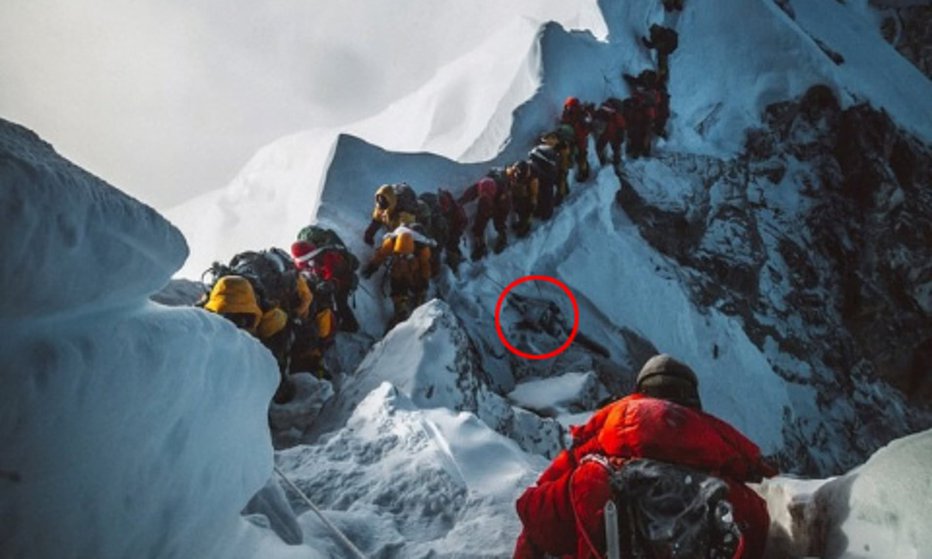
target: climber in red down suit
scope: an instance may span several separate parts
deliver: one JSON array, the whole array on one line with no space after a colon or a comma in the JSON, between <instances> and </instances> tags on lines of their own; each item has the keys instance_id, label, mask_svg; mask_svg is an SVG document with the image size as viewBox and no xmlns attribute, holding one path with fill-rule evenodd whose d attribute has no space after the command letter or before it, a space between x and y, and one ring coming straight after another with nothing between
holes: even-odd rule
<instances>
[{"instance_id":1,"label":"climber in red down suit","mask_svg":"<svg viewBox=\"0 0 932 559\"><path fill-rule=\"evenodd\" d=\"M603 558L606 549L603 509L611 495L606 462L622 467L625 462L639 458L647 458L712 473L728 485L727 499L731 503L735 522L743 540L743 549L738 548L741 559L759 558L763 555L770 520L765 501L746 485L777 474L776 470L764 462L757 446L725 422L701 411L697 377L689 367L666 355L658 355L649 360L638 375L636 393L611 403L596 412L586 425L572 428L573 442L571 449L561 452L533 486L527 489L515 505L525 527L518 539L514 555L516 559L541 559L548 556L583 559Z\"/></svg>"}]
</instances>

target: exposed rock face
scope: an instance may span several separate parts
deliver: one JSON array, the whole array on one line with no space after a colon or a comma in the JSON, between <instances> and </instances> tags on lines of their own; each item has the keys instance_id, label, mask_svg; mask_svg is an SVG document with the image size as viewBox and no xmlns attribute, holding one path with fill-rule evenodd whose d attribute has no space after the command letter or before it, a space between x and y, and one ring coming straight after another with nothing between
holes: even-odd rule
<instances>
[{"instance_id":1,"label":"exposed rock face","mask_svg":"<svg viewBox=\"0 0 932 559\"><path fill-rule=\"evenodd\" d=\"M910 2L895 2L888 0L872 0L871 5L879 9L882 15L881 29L885 39L927 76L932 80L932 5L922 1Z\"/></svg>"},{"instance_id":2,"label":"exposed rock face","mask_svg":"<svg viewBox=\"0 0 932 559\"><path fill-rule=\"evenodd\" d=\"M732 162L697 156L672 156L664 162L682 175L695 177L687 211L663 210L640 193L635 174L624 177L617 199L652 245L681 263L690 277L697 303L741 317L749 336L766 352L775 369L788 381L815 388L822 397L820 412L838 431L829 433L801 418L787 417L787 459L800 461L808 472L826 472L852 465L843 456L828 464L807 449L823 439L844 437L849 450L863 458L887 440L929 425L929 415L911 410L889 381L920 405L932 402L932 218L932 155L928 146L898 129L886 114L863 104L842 111L829 88L816 85L799 101L778 103L767 108L762 129L748 131L745 155Z\"/></svg>"}]
</instances>

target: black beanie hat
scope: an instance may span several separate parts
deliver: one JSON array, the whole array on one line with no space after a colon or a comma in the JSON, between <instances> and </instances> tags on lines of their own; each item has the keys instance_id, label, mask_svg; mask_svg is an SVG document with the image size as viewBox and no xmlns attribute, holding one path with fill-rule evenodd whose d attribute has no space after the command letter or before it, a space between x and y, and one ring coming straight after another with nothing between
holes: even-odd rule
<instances>
[{"instance_id":1,"label":"black beanie hat","mask_svg":"<svg viewBox=\"0 0 932 559\"><path fill-rule=\"evenodd\" d=\"M653 357L645 363L638 375L636 383L638 391L649 396L665 399L694 408L701 409L701 404L698 392L698 378L690 367L666 354L661 354Z\"/></svg>"}]
</instances>

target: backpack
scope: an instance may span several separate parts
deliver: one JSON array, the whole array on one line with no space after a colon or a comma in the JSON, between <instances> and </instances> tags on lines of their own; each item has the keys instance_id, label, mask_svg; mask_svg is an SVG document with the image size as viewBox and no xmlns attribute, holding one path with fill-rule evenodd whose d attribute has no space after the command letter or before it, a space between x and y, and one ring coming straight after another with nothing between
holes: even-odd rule
<instances>
[{"instance_id":1,"label":"backpack","mask_svg":"<svg viewBox=\"0 0 932 559\"><path fill-rule=\"evenodd\" d=\"M419 197L416 202L417 206L414 215L414 223L418 223L422 224L429 229L432 228L434 217L434 213L432 207L423 199Z\"/></svg>"},{"instance_id":2,"label":"backpack","mask_svg":"<svg viewBox=\"0 0 932 559\"><path fill-rule=\"evenodd\" d=\"M315 225L308 225L300 230L297 236L297 240L309 242L316 247L335 246L346 247L342 240L335 231Z\"/></svg>"},{"instance_id":3,"label":"backpack","mask_svg":"<svg viewBox=\"0 0 932 559\"><path fill-rule=\"evenodd\" d=\"M422 216L418 216L418 222L425 226L429 235L441 245L445 244L448 234L448 225L441 209L438 194L431 192L426 192L419 195L419 206L423 206L422 212L427 215Z\"/></svg>"},{"instance_id":4,"label":"backpack","mask_svg":"<svg viewBox=\"0 0 932 559\"><path fill-rule=\"evenodd\" d=\"M557 152L553 147L545 145L538 145L529 152L529 163L531 167L538 176L549 182L556 182L558 178L559 160L559 156Z\"/></svg>"},{"instance_id":5,"label":"backpack","mask_svg":"<svg viewBox=\"0 0 932 559\"><path fill-rule=\"evenodd\" d=\"M741 533L736 524L731 505L727 499L728 486L723 480L708 474L682 466L648 459L638 459L628 462L615 470L608 464L617 518L617 544L632 557L657 557L719 559L733 559L743 546ZM612 545L612 518L606 518L607 542Z\"/></svg>"},{"instance_id":6,"label":"backpack","mask_svg":"<svg viewBox=\"0 0 932 559\"><path fill-rule=\"evenodd\" d=\"M299 303L296 285L298 273L289 254L278 248L266 249L268 250L242 252L234 256L227 266L215 261L209 271L214 276L211 285L223 276L238 275L247 279L252 285L262 310L267 311L277 306L289 314Z\"/></svg>"},{"instance_id":7,"label":"backpack","mask_svg":"<svg viewBox=\"0 0 932 559\"><path fill-rule=\"evenodd\" d=\"M523 177L512 182L510 191L513 199L523 199L528 197L531 195L529 178Z\"/></svg>"},{"instance_id":8,"label":"backpack","mask_svg":"<svg viewBox=\"0 0 932 559\"><path fill-rule=\"evenodd\" d=\"M417 215L418 209L417 196L411 186L406 183L396 183L393 187L396 197L396 201L395 212L407 212L413 216Z\"/></svg>"},{"instance_id":9,"label":"backpack","mask_svg":"<svg viewBox=\"0 0 932 559\"><path fill-rule=\"evenodd\" d=\"M602 105L616 112L622 112L623 103L621 99L614 97L610 97L606 99Z\"/></svg>"},{"instance_id":10,"label":"backpack","mask_svg":"<svg viewBox=\"0 0 932 559\"><path fill-rule=\"evenodd\" d=\"M347 249L345 244L335 231L314 225L308 225L301 230L297 236L297 240L309 242L321 251L332 250L338 251L347 263L350 271L354 272L360 267L360 261L354 254Z\"/></svg>"}]
</instances>

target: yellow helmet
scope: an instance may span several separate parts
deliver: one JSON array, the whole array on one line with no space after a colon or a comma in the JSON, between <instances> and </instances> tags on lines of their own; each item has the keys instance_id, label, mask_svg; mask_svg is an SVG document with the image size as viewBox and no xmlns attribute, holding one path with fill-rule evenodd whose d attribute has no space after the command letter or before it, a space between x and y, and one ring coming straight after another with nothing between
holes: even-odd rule
<instances>
[{"instance_id":1,"label":"yellow helmet","mask_svg":"<svg viewBox=\"0 0 932 559\"><path fill-rule=\"evenodd\" d=\"M247 329L251 331L255 329L262 315L253 287L247 279L241 276L229 275L220 278L211 291L208 301L203 307L207 310L218 314L227 315L239 314L244 315L249 315L253 317L253 322Z\"/></svg>"},{"instance_id":2,"label":"yellow helmet","mask_svg":"<svg viewBox=\"0 0 932 559\"><path fill-rule=\"evenodd\" d=\"M384 211L393 211L397 203L397 197L393 186L389 184L384 184L378 188L375 195L376 207Z\"/></svg>"},{"instance_id":3,"label":"yellow helmet","mask_svg":"<svg viewBox=\"0 0 932 559\"><path fill-rule=\"evenodd\" d=\"M410 255L414 253L414 236L411 230L405 229L401 229L395 236L393 253L397 255L399 254L404 255Z\"/></svg>"}]
</instances>

